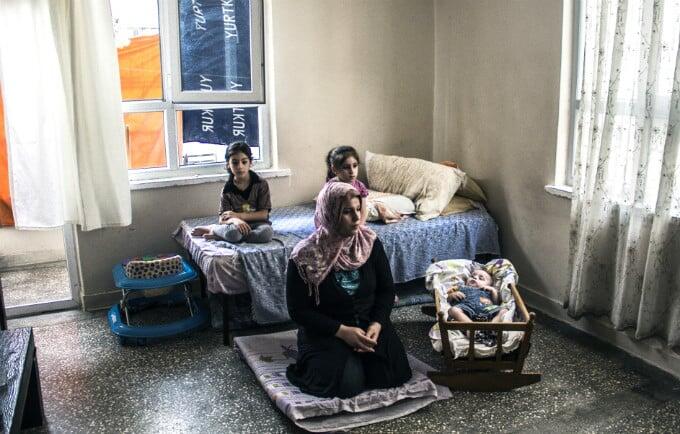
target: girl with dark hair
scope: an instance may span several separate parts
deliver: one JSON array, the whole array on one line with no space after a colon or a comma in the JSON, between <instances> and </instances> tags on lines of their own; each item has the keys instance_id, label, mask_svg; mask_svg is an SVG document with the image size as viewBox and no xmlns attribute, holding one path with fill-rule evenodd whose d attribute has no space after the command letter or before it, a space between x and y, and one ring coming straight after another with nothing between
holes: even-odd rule
<instances>
[{"instance_id":1,"label":"girl with dark hair","mask_svg":"<svg viewBox=\"0 0 680 434\"><path fill-rule=\"evenodd\" d=\"M326 180L327 183L334 182L342 182L352 185L359 193L362 204L361 224L365 224L367 217L367 209L366 198L368 195L368 190L364 184L357 178L360 161L357 151L352 146L338 146L331 149L326 156L327 173ZM318 226L318 222L315 216L315 226Z\"/></svg>"},{"instance_id":2,"label":"girl with dark hair","mask_svg":"<svg viewBox=\"0 0 680 434\"><path fill-rule=\"evenodd\" d=\"M326 182L342 182L350 184L359 192L362 202L362 223L369 221L376 221L381 220L385 223L394 223L400 221L404 216L393 210L386 205L378 201L374 202L367 199L369 193L367 188L361 181L357 179L360 160L357 152L352 146L339 146L330 150L326 157L327 173Z\"/></svg>"},{"instance_id":3,"label":"girl with dark hair","mask_svg":"<svg viewBox=\"0 0 680 434\"><path fill-rule=\"evenodd\" d=\"M368 196L368 191L366 187L361 181L357 179L360 160L357 151L352 146L339 146L330 150L326 157L327 173L326 181L336 180L350 184L359 191L361 197L364 198Z\"/></svg>"},{"instance_id":4,"label":"girl with dark hair","mask_svg":"<svg viewBox=\"0 0 680 434\"><path fill-rule=\"evenodd\" d=\"M191 235L198 236L208 239L222 239L229 242L236 243L243 241L254 243L265 243L270 241L273 235L272 223L268 220L271 207L271 201L269 187L266 180L262 179L251 169L252 163L252 153L247 143L243 142L236 142L229 145L225 154L226 166L229 176L222 191L219 216L219 225L201 226L194 228Z\"/></svg>"}]
</instances>

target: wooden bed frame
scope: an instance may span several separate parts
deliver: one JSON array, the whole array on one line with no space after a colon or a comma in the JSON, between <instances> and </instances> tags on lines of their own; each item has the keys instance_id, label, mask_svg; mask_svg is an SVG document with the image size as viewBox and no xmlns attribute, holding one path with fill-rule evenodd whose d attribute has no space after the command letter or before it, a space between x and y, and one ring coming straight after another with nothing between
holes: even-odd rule
<instances>
[{"instance_id":1,"label":"wooden bed frame","mask_svg":"<svg viewBox=\"0 0 680 434\"><path fill-rule=\"evenodd\" d=\"M535 313L529 313L516 287L512 283L511 288L520 321L508 323L474 322L468 323L446 320L447 314L441 311L439 293L435 290L435 299L437 316L442 342L442 351L445 367L443 371L432 371L427 374L433 382L450 387L455 390L480 391L507 391L541 381L541 373L523 372L524 363L530 347L530 340L535 318ZM497 339L497 344L495 356L480 358L475 357L474 330L486 330L495 332L498 338L503 331L520 331L524 332L521 343L517 349L507 354L503 354L502 347L502 339ZM467 356L456 359L453 354L448 334L448 330L471 331L469 339L469 348Z\"/></svg>"},{"instance_id":2,"label":"wooden bed frame","mask_svg":"<svg viewBox=\"0 0 680 434\"><path fill-rule=\"evenodd\" d=\"M296 328L293 322L289 321L277 324L263 325L256 325L249 328L232 330L229 325L229 308L231 295L222 293L213 295L218 297L222 310L222 342L224 346L231 346L233 343L233 338L238 335L242 334L246 335L260 333L269 333L288 330ZM196 263L187 249L180 245L183 258L191 264L198 273L200 289L200 295L202 300L208 303L207 278L200 266Z\"/></svg>"},{"instance_id":3,"label":"wooden bed frame","mask_svg":"<svg viewBox=\"0 0 680 434\"><path fill-rule=\"evenodd\" d=\"M233 342L233 337L229 325L229 294L216 294L219 298L222 309L222 317L223 321L222 330L222 342L224 346L230 346ZM181 247L183 251L185 260L189 261L197 272L199 276L201 298L205 300L205 302L209 302L207 288L207 278L201 268L192 258L188 250L183 247Z\"/></svg>"}]
</instances>

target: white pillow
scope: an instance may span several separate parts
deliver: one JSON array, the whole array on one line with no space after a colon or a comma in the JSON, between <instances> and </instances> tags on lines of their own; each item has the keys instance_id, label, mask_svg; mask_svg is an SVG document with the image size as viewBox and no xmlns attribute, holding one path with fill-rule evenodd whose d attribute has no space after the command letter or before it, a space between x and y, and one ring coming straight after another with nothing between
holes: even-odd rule
<instances>
[{"instance_id":1,"label":"white pillow","mask_svg":"<svg viewBox=\"0 0 680 434\"><path fill-rule=\"evenodd\" d=\"M367 200L374 202L381 202L393 210L401 214L407 215L416 214L416 207L412 200L405 196L397 194L375 191L369 189Z\"/></svg>"},{"instance_id":2,"label":"white pillow","mask_svg":"<svg viewBox=\"0 0 680 434\"><path fill-rule=\"evenodd\" d=\"M420 220L427 220L439 216L441 212L448 204L465 177L465 173L458 169L420 159L376 154L367 151L365 160L368 181L370 188L375 190L403 195L414 201L416 208L416 217Z\"/></svg>"}]
</instances>

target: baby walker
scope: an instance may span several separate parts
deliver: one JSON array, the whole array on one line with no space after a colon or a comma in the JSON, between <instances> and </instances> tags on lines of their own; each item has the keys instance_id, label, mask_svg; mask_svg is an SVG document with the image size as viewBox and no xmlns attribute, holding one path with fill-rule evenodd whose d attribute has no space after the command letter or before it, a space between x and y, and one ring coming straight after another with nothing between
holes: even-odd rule
<instances>
[{"instance_id":1,"label":"baby walker","mask_svg":"<svg viewBox=\"0 0 680 434\"><path fill-rule=\"evenodd\" d=\"M115 286L122 290L122 300L110 308L108 314L108 321L112 332L117 335L121 344L135 344L142 345L146 344L148 338L159 338L171 336L201 328L208 323L208 310L191 295L191 287L190 282L199 276L190 264L178 256L171 258L176 262L174 274L164 274L170 257L151 257L148 266L144 265L144 258L137 262L142 264L143 273L130 273L130 268L125 263L114 265L113 274ZM189 316L173 322L164 324L137 326L130 325L130 315L159 304L170 305L175 304L186 301L189 311ZM163 295L150 297L144 296L129 298L130 294L134 292L160 288L171 287L171 291ZM163 268L161 272L149 272L154 266ZM181 285L183 291L175 290ZM159 266L164 260L165 264Z\"/></svg>"}]
</instances>

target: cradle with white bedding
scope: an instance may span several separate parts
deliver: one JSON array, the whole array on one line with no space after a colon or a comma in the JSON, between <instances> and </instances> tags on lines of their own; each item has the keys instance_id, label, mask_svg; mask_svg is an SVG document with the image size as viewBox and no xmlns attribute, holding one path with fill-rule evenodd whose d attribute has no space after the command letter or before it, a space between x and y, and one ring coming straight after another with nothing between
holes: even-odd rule
<instances>
[{"instance_id":1,"label":"cradle with white bedding","mask_svg":"<svg viewBox=\"0 0 680 434\"><path fill-rule=\"evenodd\" d=\"M427 288L432 291L435 298L437 321L431 328L429 335L434 349L442 353L444 360L445 370L427 373L435 383L448 386L453 389L475 391L498 391L509 390L538 382L541 378L541 373L523 372L524 363L529 350L535 316L533 312L529 313L516 287L518 277L513 265L507 259L497 259L484 264L479 264L469 260L450 260L437 262L428 267L425 280ZM474 321L469 323L448 320L448 313L450 306L447 300L447 289L462 284L475 267L481 267L491 274L495 287L500 289L501 306L508 310L500 323ZM495 345L490 345L477 341L475 337L478 332L486 332L495 336Z\"/></svg>"},{"instance_id":2,"label":"cradle with white bedding","mask_svg":"<svg viewBox=\"0 0 680 434\"><path fill-rule=\"evenodd\" d=\"M232 244L222 241L211 241L189 235L193 227L217 223L215 216L183 220L174 235L177 242L183 246L202 273L202 282L206 290L213 294L222 294L224 339L228 342L227 295L250 293L254 320L259 324L274 324L288 320L285 298L285 275L288 259L295 244L313 232L314 204L274 208L270 213L274 234L272 242L264 244ZM382 242L391 267L395 283L406 282L423 277L427 268L435 258L474 258L481 254L498 255L499 251L497 225L491 216L482 208L423 221L410 217L394 224L368 223L369 227L375 231Z\"/></svg>"}]
</instances>

